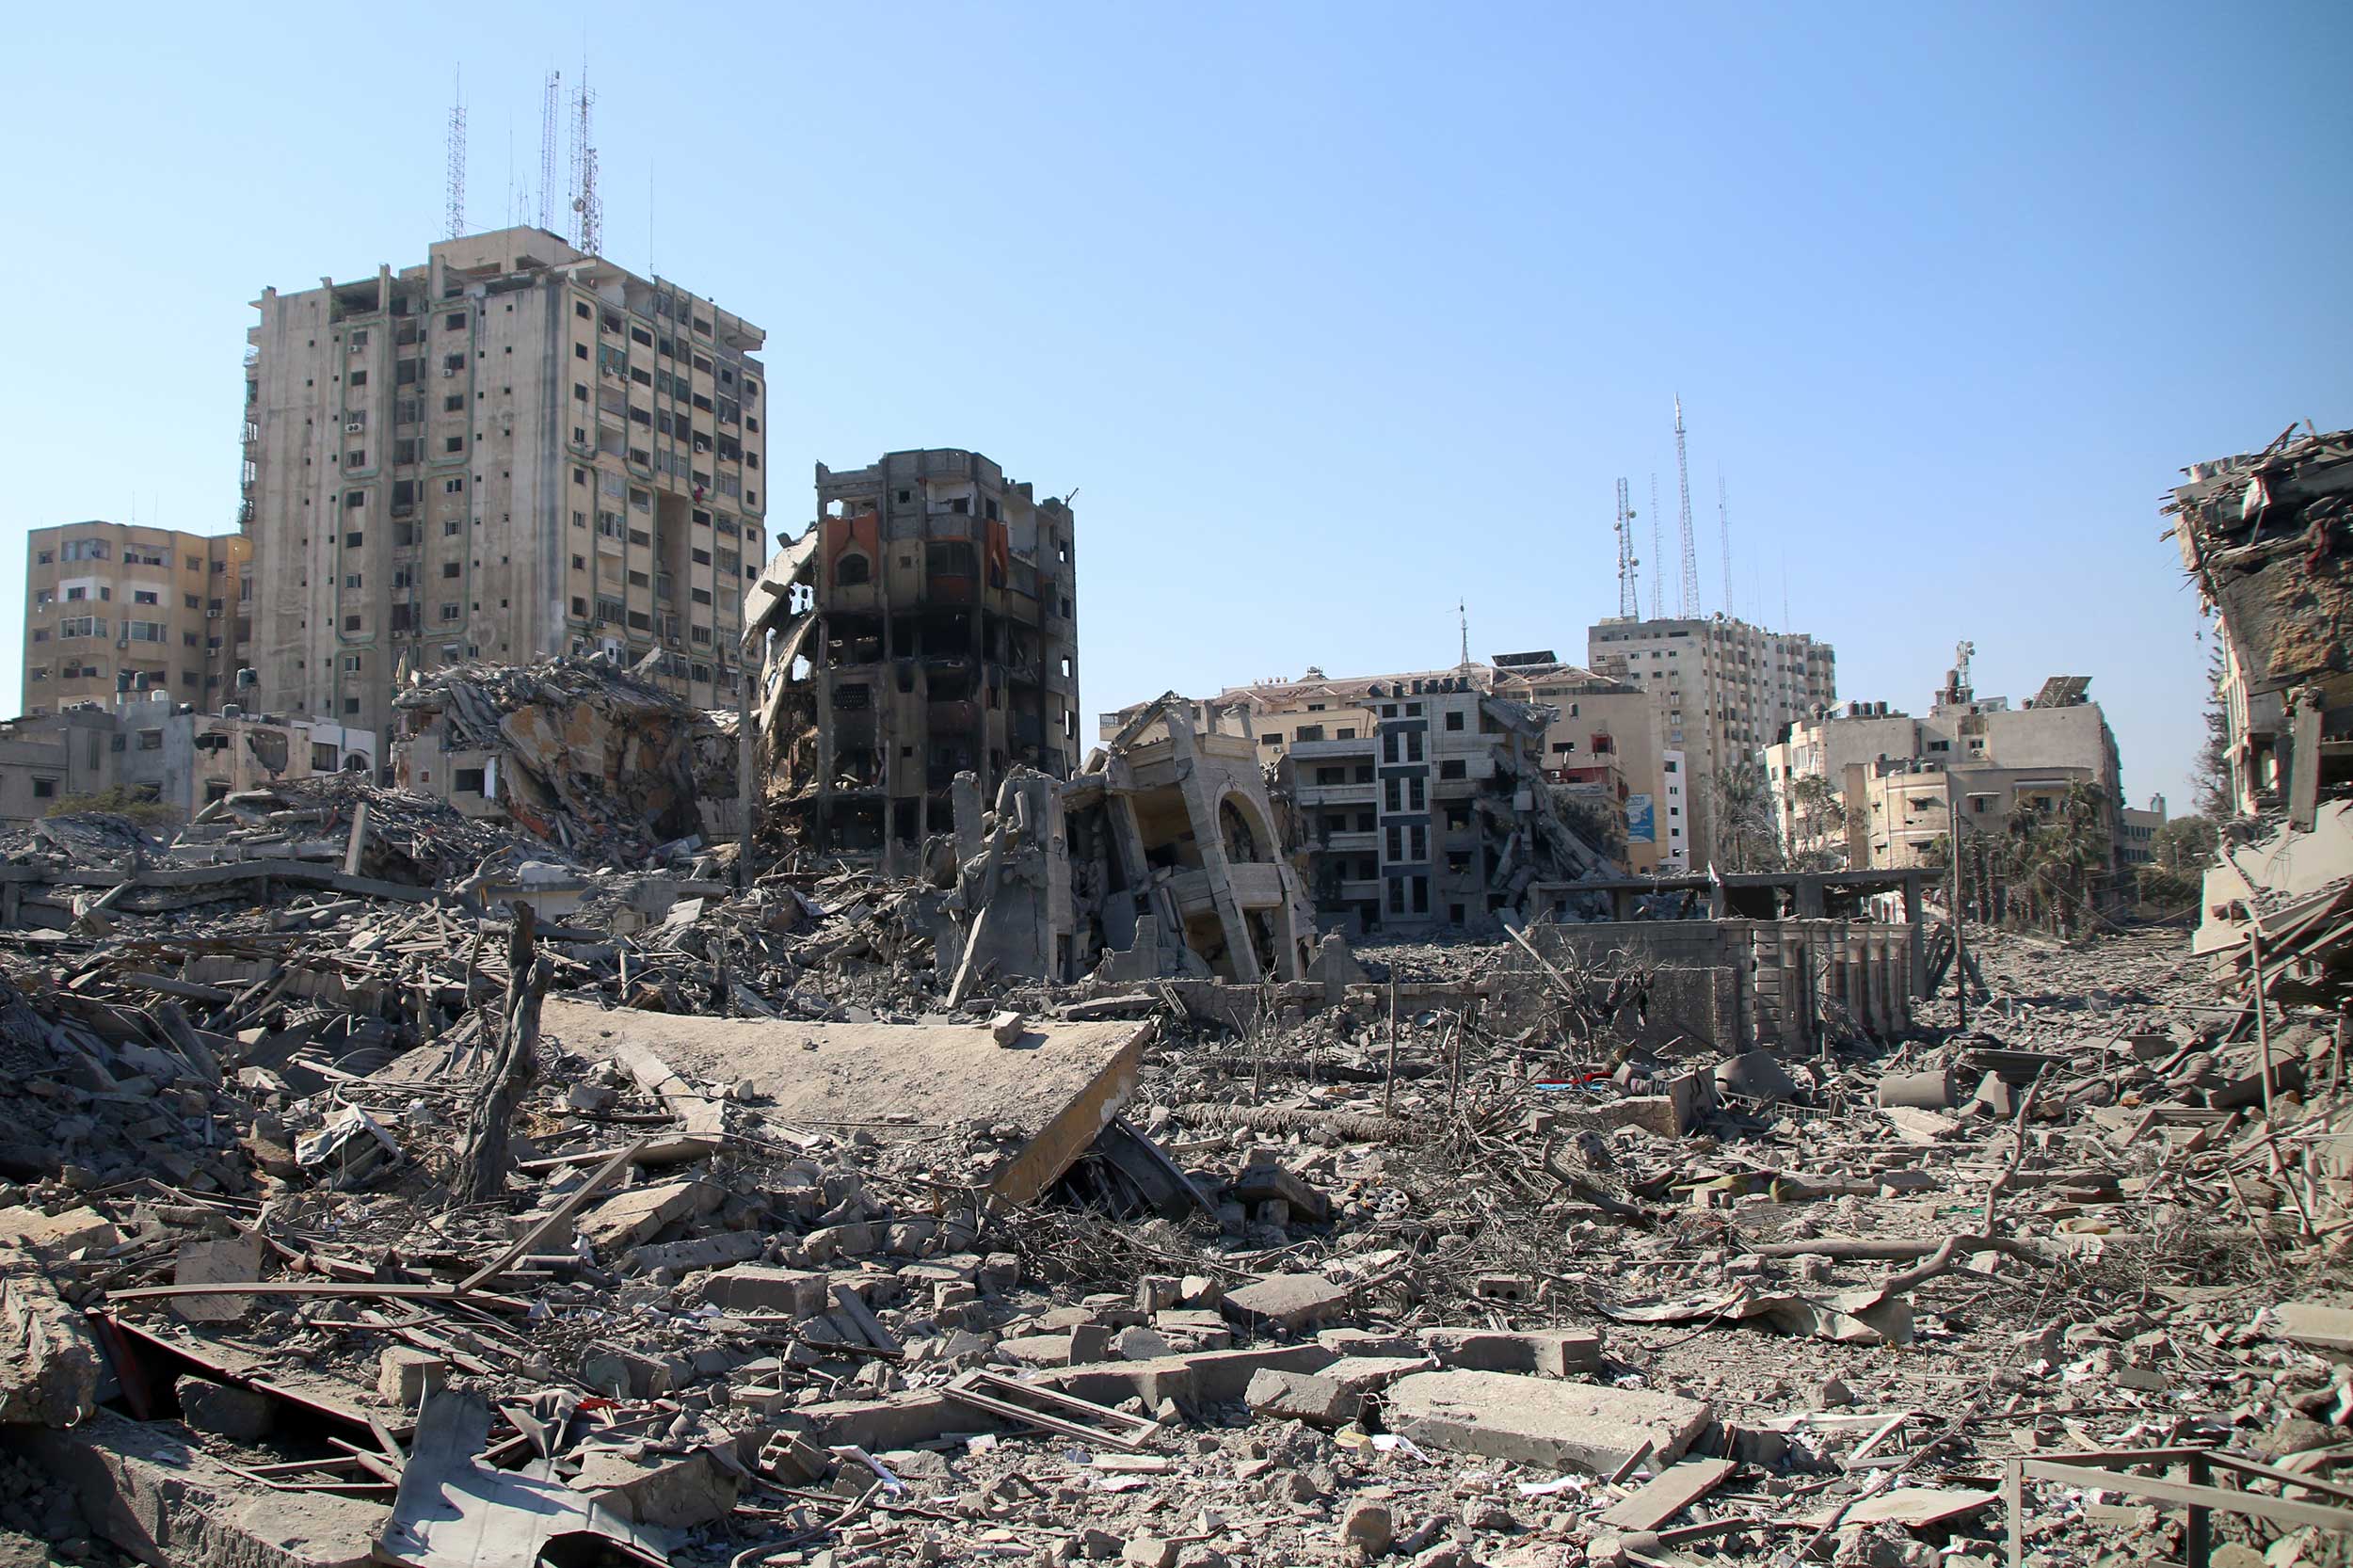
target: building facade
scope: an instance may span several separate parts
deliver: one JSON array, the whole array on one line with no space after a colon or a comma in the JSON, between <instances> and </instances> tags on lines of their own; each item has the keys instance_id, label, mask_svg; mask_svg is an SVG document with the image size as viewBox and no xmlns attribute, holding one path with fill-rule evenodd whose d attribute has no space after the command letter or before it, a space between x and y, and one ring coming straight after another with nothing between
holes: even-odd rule
<instances>
[{"instance_id":1,"label":"building facade","mask_svg":"<svg viewBox=\"0 0 2353 1568\"><path fill-rule=\"evenodd\" d=\"M1658 741L1652 697L1640 687L1562 662L1548 650L1495 655L1487 680L1491 693L1547 709L1551 715L1544 740L1543 765L1545 776L1574 797L1585 801L1609 822L1620 862L1636 875L1685 869L1680 788L1673 804L1665 794L1669 775Z\"/></svg>"},{"instance_id":2,"label":"building facade","mask_svg":"<svg viewBox=\"0 0 2353 1568\"><path fill-rule=\"evenodd\" d=\"M200 713L158 692L0 724L0 822L22 823L45 815L72 798L117 790L168 807L184 820L232 792L342 771L373 775L378 755L373 734L331 724L239 712L232 703L224 713Z\"/></svg>"},{"instance_id":3,"label":"building facade","mask_svg":"<svg viewBox=\"0 0 2353 1568\"><path fill-rule=\"evenodd\" d=\"M288 295L264 289L248 353L243 513L262 569L252 615L258 707L375 732L386 753L399 672L474 658L517 663L552 651L605 652L632 664L647 660L662 683L698 707L734 705L743 596L765 554L765 371L755 358L763 331L666 280L643 279L538 229L514 228L434 243L424 264Z\"/></svg>"},{"instance_id":4,"label":"building facade","mask_svg":"<svg viewBox=\"0 0 2353 1568\"><path fill-rule=\"evenodd\" d=\"M814 754L795 790L818 847L855 855L912 848L953 824L951 792L957 773L972 771L986 800L1011 767L1027 765L1060 780L1072 776L1080 755L1075 516L1064 500L1036 496L1031 482L1011 482L988 456L957 448L893 452L861 470L815 469L819 519L792 552L808 552L803 573L812 598L808 630L794 646L810 665Z\"/></svg>"},{"instance_id":5,"label":"building facade","mask_svg":"<svg viewBox=\"0 0 2353 1568\"><path fill-rule=\"evenodd\" d=\"M1730 763L1753 760L1788 725L1835 701L1835 653L1830 645L1801 633L1772 632L1721 614L1707 618L1643 619L1614 616L1589 629L1588 663L1596 673L1642 689L1652 699L1661 751L1680 752L1680 817L1669 817L1668 826L1683 825L1683 867L1706 867L1717 847L1711 828L1716 776Z\"/></svg>"},{"instance_id":6,"label":"building facade","mask_svg":"<svg viewBox=\"0 0 2353 1568\"><path fill-rule=\"evenodd\" d=\"M171 700L209 711L238 700L235 676L243 662L253 583L248 542L242 535L210 536L94 520L32 530L28 538L21 713L38 716L92 703L111 708L120 694L167 693Z\"/></svg>"},{"instance_id":7,"label":"building facade","mask_svg":"<svg viewBox=\"0 0 2353 1568\"><path fill-rule=\"evenodd\" d=\"M1825 713L1791 726L1785 739L1765 749L1766 767L1783 842L1791 855L1820 856L1856 870L1929 865L1930 847L1949 833L1956 811L1963 832L2003 832L2020 805L2043 816L2055 812L2076 782L2090 786L2099 799L2109 840L2108 870L2127 863L2134 821L2123 812L2119 749L2101 708L2087 697L2089 678L2056 677L2021 708L2001 697L1977 697L1966 683L1965 664L1951 675L1924 717L1913 717L1883 703L1851 703L1844 713ZM1801 784L1819 779L1821 787L1808 792Z\"/></svg>"},{"instance_id":8,"label":"building facade","mask_svg":"<svg viewBox=\"0 0 2353 1568\"><path fill-rule=\"evenodd\" d=\"M1553 710L1495 694L1496 667L1473 664L1449 670L1334 679L1312 667L1302 679L1233 687L1195 705L1203 730L1248 737L1289 802L1293 840L1320 923L1356 934L1462 929L1488 932L1534 880L1589 875L1609 864L1554 808L1545 763ZM1141 710L1130 708L1100 717L1103 737L1116 737Z\"/></svg>"}]
</instances>

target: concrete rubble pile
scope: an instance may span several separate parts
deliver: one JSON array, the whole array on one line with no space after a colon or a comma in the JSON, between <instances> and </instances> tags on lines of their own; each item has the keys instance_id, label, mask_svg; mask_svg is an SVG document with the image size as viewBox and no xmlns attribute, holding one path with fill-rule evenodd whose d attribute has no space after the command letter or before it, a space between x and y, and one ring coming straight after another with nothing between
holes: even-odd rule
<instances>
[{"instance_id":1,"label":"concrete rubble pile","mask_svg":"<svg viewBox=\"0 0 2353 1568\"><path fill-rule=\"evenodd\" d=\"M2353 1117L2333 998L2279 985L2235 1000L2174 936L1970 937L1968 1027L1950 994L1920 1000L1918 928L1843 913L1841 885L1803 884L1796 916L1507 924L1500 941L1361 949L1314 932L1255 763L1166 712L1068 782L1015 769L986 802L971 778L909 874L679 849L615 808L637 775L601 772L616 734L666 789L692 769L643 719L618 720L568 774L517 712L597 700L556 677L469 674L440 688L439 731L536 778L502 821L349 779L232 798L168 840L114 819L54 819L7 849L0 981L0 1562L858 1564L1673 1564L1758 1560L1968 1568L2017 1552L2046 1568L2202 1553L2245 1565L2342 1562L2353 1499ZM2294 916L2253 897L2284 945Z\"/></svg>"},{"instance_id":2,"label":"concrete rubble pile","mask_svg":"<svg viewBox=\"0 0 2353 1568\"><path fill-rule=\"evenodd\" d=\"M467 808L506 817L560 849L645 857L672 843L695 844L733 828L736 760L735 716L695 710L648 680L599 658L563 657L522 667L472 664L430 668L397 696L406 736L394 747L394 769L404 786L452 798Z\"/></svg>"}]
</instances>

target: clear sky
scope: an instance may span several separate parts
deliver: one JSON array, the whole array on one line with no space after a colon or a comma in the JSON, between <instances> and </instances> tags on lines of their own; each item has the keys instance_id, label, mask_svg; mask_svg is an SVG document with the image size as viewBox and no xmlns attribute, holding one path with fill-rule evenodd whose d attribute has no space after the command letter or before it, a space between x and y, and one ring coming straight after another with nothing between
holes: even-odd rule
<instances>
[{"instance_id":1,"label":"clear sky","mask_svg":"<svg viewBox=\"0 0 2353 1568\"><path fill-rule=\"evenodd\" d=\"M2341 3L2265 6L1405 6L1353 4L409 7L36 7L17 15L0 122L11 158L4 251L12 361L0 399L17 454L0 548L0 706L18 697L24 527L98 516L217 531L233 522L243 338L257 293L418 263L442 222L443 125L457 66L471 115L470 220L496 227L537 163L538 82L551 67L596 87L609 255L675 279L768 328L773 531L807 521L810 464L858 465L893 447L966 445L1054 494L1077 488L1083 695L1087 712L1268 676L1450 665L1465 600L1474 655L1547 646L1582 660L1586 626L1614 610L1613 481L1659 479L1673 554L1672 397L1686 403L1705 607L1721 607L1716 479L1729 488L1737 612L1776 625L1786 622L1836 644L1840 694L1922 710L1961 637L1977 643L1977 691L2025 698L2052 672L2089 674L2121 741L2128 793L2183 796L2202 696L2202 629L2155 507L2182 464L2262 445L2292 421L2353 425L2353 216L2340 170L2353 144L2353 10Z\"/></svg>"}]
</instances>

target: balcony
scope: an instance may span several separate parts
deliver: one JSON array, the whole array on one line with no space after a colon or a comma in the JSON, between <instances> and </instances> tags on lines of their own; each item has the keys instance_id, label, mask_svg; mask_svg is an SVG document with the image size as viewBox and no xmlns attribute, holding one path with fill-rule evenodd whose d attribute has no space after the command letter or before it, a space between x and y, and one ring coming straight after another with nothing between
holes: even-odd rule
<instances>
[{"instance_id":1,"label":"balcony","mask_svg":"<svg viewBox=\"0 0 2353 1568\"><path fill-rule=\"evenodd\" d=\"M1316 840L1313 847L1320 851L1333 854L1371 853L1376 851L1379 836L1375 830L1354 831L1335 831Z\"/></svg>"},{"instance_id":2,"label":"balcony","mask_svg":"<svg viewBox=\"0 0 2353 1568\"><path fill-rule=\"evenodd\" d=\"M1294 742L1286 749L1296 761L1308 762L1320 759L1356 758L1369 757L1374 749L1373 736L1367 735L1353 738Z\"/></svg>"},{"instance_id":3,"label":"balcony","mask_svg":"<svg viewBox=\"0 0 2353 1568\"><path fill-rule=\"evenodd\" d=\"M1372 780L1339 784L1295 784L1294 791L1298 804L1303 809L1322 806L1370 805L1375 802L1378 787Z\"/></svg>"}]
</instances>

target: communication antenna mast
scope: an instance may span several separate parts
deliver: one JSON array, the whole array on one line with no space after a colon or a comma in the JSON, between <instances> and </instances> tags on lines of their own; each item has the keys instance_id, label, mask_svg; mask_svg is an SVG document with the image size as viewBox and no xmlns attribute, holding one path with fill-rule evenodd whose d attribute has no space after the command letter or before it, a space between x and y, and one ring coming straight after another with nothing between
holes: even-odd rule
<instances>
[{"instance_id":1,"label":"communication antenna mast","mask_svg":"<svg viewBox=\"0 0 2353 1568\"><path fill-rule=\"evenodd\" d=\"M1680 504L1681 579L1679 588L1679 616L1689 618L1701 613L1701 604L1693 523L1689 485L1686 431L1678 394L1675 398L1675 424L1674 428Z\"/></svg>"},{"instance_id":2,"label":"communication antenna mast","mask_svg":"<svg viewBox=\"0 0 2353 1568\"><path fill-rule=\"evenodd\" d=\"M570 155L572 229L571 241L577 248L591 255L600 252L601 210L597 189L598 157L593 142L592 119L594 93L585 82L584 77L575 90Z\"/></svg>"},{"instance_id":3,"label":"communication antenna mast","mask_svg":"<svg viewBox=\"0 0 2353 1568\"><path fill-rule=\"evenodd\" d=\"M1722 579L1724 586L1723 609L1728 616L1734 614L1734 604L1732 552L1729 534L1728 506L1725 478L1720 466L1719 480L1719 504Z\"/></svg>"},{"instance_id":4,"label":"communication antenna mast","mask_svg":"<svg viewBox=\"0 0 2353 1568\"><path fill-rule=\"evenodd\" d=\"M467 159L467 116L462 95L462 67L454 72L453 104L448 117L446 157L445 207L446 238L456 239L463 233L465 227L465 188Z\"/></svg>"},{"instance_id":5,"label":"communication antenna mast","mask_svg":"<svg viewBox=\"0 0 2353 1568\"><path fill-rule=\"evenodd\" d=\"M1461 630L1461 667L1467 668L1471 663L1468 650L1466 601L1458 599L1458 615Z\"/></svg>"},{"instance_id":6,"label":"communication antenna mast","mask_svg":"<svg viewBox=\"0 0 2353 1568\"><path fill-rule=\"evenodd\" d=\"M1663 567L1657 564L1663 560L1662 516L1658 501L1657 476L1655 472L1650 474L1650 513L1653 522L1653 563L1652 616L1654 619L1663 618Z\"/></svg>"},{"instance_id":7,"label":"communication antenna mast","mask_svg":"<svg viewBox=\"0 0 2353 1568\"><path fill-rule=\"evenodd\" d=\"M558 125L561 99L561 72L551 70L544 80L540 136L537 228L552 232L554 220Z\"/></svg>"},{"instance_id":8,"label":"communication antenna mast","mask_svg":"<svg viewBox=\"0 0 2353 1568\"><path fill-rule=\"evenodd\" d=\"M1621 476L1616 483L1616 530L1618 553L1619 616L1625 618L1637 618L1640 612L1640 594L1637 577L1638 559L1634 553L1632 532L1635 515L1631 505L1628 481Z\"/></svg>"}]
</instances>

